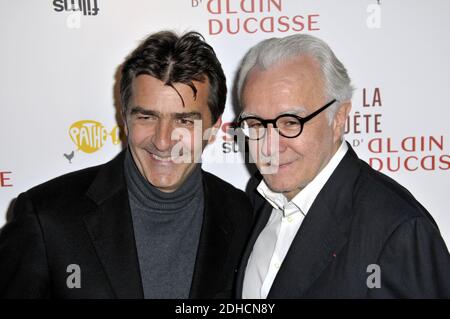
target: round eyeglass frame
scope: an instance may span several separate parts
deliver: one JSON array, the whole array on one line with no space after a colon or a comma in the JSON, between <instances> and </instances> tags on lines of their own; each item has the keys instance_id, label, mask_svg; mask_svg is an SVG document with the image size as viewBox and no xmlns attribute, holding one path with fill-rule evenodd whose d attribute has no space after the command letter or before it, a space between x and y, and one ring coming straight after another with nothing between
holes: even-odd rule
<instances>
[{"instance_id":1,"label":"round eyeglass frame","mask_svg":"<svg viewBox=\"0 0 450 319\"><path fill-rule=\"evenodd\" d=\"M240 116L236 124L236 127L241 128L242 132L244 123L250 119L258 120L262 125L264 129L262 135L257 138L252 138L248 135L244 133L247 138L251 140L260 140L265 136L265 132L268 126L268 124L272 124L273 128L278 128L278 133L282 136L288 138L296 138L301 134L303 130L304 124L319 114L338 100L334 99L315 111L309 115L305 117L301 117L294 114L282 114L273 119L264 119L254 116L249 116L242 118ZM300 125L300 129L298 133L292 136L286 135L281 132L278 127L276 123L280 118L284 118L289 117L294 118L299 121Z\"/></svg>"}]
</instances>

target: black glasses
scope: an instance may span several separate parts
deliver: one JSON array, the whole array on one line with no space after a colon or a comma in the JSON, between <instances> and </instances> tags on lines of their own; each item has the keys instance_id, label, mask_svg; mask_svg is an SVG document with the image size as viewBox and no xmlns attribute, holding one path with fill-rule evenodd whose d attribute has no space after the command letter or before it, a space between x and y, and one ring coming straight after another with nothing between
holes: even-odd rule
<instances>
[{"instance_id":1,"label":"black glasses","mask_svg":"<svg viewBox=\"0 0 450 319\"><path fill-rule=\"evenodd\" d=\"M243 134L251 140L258 140L264 137L268 124L272 124L274 128L278 129L278 133L282 136L288 138L293 138L297 137L301 134L305 123L313 118L334 103L337 100L333 99L333 100L309 115L303 118L293 114L284 114L280 115L274 119L269 119L265 120L255 116L249 116L244 118L240 118L237 123L237 126L242 130Z\"/></svg>"}]
</instances>

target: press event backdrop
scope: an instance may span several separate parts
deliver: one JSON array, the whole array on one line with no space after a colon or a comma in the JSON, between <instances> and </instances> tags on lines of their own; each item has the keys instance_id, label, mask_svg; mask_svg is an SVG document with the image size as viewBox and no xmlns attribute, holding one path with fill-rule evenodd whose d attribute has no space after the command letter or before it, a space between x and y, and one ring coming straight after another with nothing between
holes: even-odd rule
<instances>
[{"instance_id":1,"label":"press event backdrop","mask_svg":"<svg viewBox=\"0 0 450 319\"><path fill-rule=\"evenodd\" d=\"M11 201L21 192L61 174L106 162L122 149L117 111L117 69L126 57L146 35L166 28L180 32L194 30L200 32L215 49L226 73L228 86L232 87L238 63L249 47L264 39L299 33L308 33L324 39L332 48L347 68L355 86L352 112L348 119L346 137L358 154L375 168L389 175L408 188L431 213L437 222L448 247L450 243L449 183L450 155L449 149L450 87L450 1L442 0L415 1L397 0L171 0L1 0L0 9L0 106L0 225L4 224ZM224 133L227 123L234 119L236 112L230 94L223 119L224 125L218 139L205 153L203 167L240 188L245 189L249 174L236 144Z\"/></svg>"}]
</instances>

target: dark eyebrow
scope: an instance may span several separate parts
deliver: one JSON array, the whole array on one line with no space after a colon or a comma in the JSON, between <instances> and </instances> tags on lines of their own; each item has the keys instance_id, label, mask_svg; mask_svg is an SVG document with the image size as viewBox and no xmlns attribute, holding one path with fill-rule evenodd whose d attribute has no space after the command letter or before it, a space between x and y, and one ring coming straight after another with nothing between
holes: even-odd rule
<instances>
[{"instance_id":1,"label":"dark eyebrow","mask_svg":"<svg viewBox=\"0 0 450 319\"><path fill-rule=\"evenodd\" d=\"M184 112L182 113L175 113L171 116L176 119L188 118L201 119L202 117L200 112Z\"/></svg>"},{"instance_id":2,"label":"dark eyebrow","mask_svg":"<svg viewBox=\"0 0 450 319\"><path fill-rule=\"evenodd\" d=\"M131 108L130 113L132 115L136 114L140 114L150 116L155 116L160 117L161 113L156 111L150 110L148 110L140 106L135 106ZM202 117L200 112L183 112L181 113L172 113L171 116L172 118L177 119L188 118L201 119Z\"/></svg>"},{"instance_id":3,"label":"dark eyebrow","mask_svg":"<svg viewBox=\"0 0 450 319\"><path fill-rule=\"evenodd\" d=\"M144 107L139 106L135 106L131 108L130 113L132 115L136 114L140 114L150 116L158 116L161 114L158 112L156 112L152 110L148 110L143 108Z\"/></svg>"}]
</instances>

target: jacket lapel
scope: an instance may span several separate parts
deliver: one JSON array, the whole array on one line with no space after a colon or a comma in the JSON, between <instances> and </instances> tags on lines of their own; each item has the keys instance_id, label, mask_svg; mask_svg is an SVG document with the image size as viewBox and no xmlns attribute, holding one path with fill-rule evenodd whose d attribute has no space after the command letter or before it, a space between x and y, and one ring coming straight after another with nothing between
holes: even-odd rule
<instances>
[{"instance_id":1,"label":"jacket lapel","mask_svg":"<svg viewBox=\"0 0 450 319\"><path fill-rule=\"evenodd\" d=\"M331 217L327 207L322 202L316 202L316 204L311 208L297 233L289 250L276 277L269 293L268 298L297 298L303 295L311 285L319 276L330 262L334 259L346 242L346 237L336 226L336 221Z\"/></svg>"},{"instance_id":2,"label":"jacket lapel","mask_svg":"<svg viewBox=\"0 0 450 319\"><path fill-rule=\"evenodd\" d=\"M97 254L108 277L116 298L143 298L143 290L141 280L130 207L129 207L127 190L124 177L123 165L125 149L116 158L102 167L86 194L98 205L96 209L86 214L84 220Z\"/></svg>"},{"instance_id":3,"label":"jacket lapel","mask_svg":"<svg viewBox=\"0 0 450 319\"><path fill-rule=\"evenodd\" d=\"M204 215L194 271L190 294L190 298L210 298L216 294L222 287L216 287L217 277L222 274L222 268L226 260L227 252L229 248L233 230L231 223L227 218L227 208L221 205L220 194L220 189L212 189L212 185L209 181L207 174L203 173L203 182L205 203L204 208Z\"/></svg>"}]
</instances>

